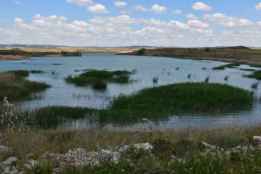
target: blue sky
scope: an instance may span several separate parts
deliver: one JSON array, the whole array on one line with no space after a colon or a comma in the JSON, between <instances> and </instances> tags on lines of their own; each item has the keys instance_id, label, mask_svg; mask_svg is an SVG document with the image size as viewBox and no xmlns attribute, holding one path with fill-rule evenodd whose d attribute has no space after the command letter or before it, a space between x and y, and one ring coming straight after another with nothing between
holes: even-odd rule
<instances>
[{"instance_id":1,"label":"blue sky","mask_svg":"<svg viewBox=\"0 0 261 174\"><path fill-rule=\"evenodd\" d=\"M115 46L136 44L145 45L143 44L162 46L176 46L237 45L260 46L261 44L257 36L261 36L261 0L204 0L200 1L194 0L1 0L0 11L0 30L4 38L2 42L7 43L54 44L79 45L87 46L91 45L96 46ZM60 33L55 32L52 30L60 30ZM74 39L69 40L73 35ZM111 42L112 38L116 42Z\"/></svg>"}]
</instances>

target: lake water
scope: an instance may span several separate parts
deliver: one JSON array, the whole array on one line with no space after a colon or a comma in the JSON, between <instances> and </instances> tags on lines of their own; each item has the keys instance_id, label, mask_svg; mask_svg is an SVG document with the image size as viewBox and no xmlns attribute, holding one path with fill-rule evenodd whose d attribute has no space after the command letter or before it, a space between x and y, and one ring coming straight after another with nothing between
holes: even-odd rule
<instances>
[{"instance_id":1,"label":"lake water","mask_svg":"<svg viewBox=\"0 0 261 174\"><path fill-rule=\"evenodd\" d=\"M160 78L157 86L183 82L197 82L204 81L208 76L210 79L210 83L224 83L252 91L251 84L258 82L254 79L250 79L243 76L252 72L240 70L242 68L251 68L247 65L242 65L237 68L230 68L225 70L215 71L211 68L225 64L221 62L177 59L171 58L130 56L103 54L88 54L81 57L56 57L34 58L18 61L0 61L0 71L19 70L41 70L46 73L40 74L30 74L29 80L44 82L51 85L51 88L37 95L36 99L15 104L24 109L35 109L47 106L66 106L96 108L100 109L108 107L114 98L120 95L130 95L142 89L154 86L152 78L157 77ZM152 128L156 129L181 128L196 128L221 127L233 125L238 125L251 126L257 124L261 124L261 102L260 104L261 88L255 91L255 103L251 111L243 111L236 113L228 113L214 117L210 115L204 115L172 116L168 118L170 119L154 122L147 121L125 126L109 124L101 126L107 129L134 130ZM71 84L67 84L64 80L67 76L82 73L85 69L112 70L123 70L136 71L131 77L135 82L127 85L109 84L107 90L103 92L98 92L86 87L77 87ZM60 125L60 127L73 128L92 128L101 127L100 123L87 119L70 121ZM230 77L228 81L223 80L226 76ZM188 74L192 75L191 79L188 79Z\"/></svg>"}]
</instances>

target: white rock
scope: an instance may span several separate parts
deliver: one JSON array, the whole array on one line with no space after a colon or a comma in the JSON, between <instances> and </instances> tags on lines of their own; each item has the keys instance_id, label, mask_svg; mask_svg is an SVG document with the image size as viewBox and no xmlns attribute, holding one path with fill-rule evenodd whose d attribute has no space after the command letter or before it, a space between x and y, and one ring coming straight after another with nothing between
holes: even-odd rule
<instances>
[{"instance_id":1,"label":"white rock","mask_svg":"<svg viewBox=\"0 0 261 174\"><path fill-rule=\"evenodd\" d=\"M16 157L9 157L8 159L3 162L3 165L10 166L8 165L12 165L16 163L17 159Z\"/></svg>"},{"instance_id":2,"label":"white rock","mask_svg":"<svg viewBox=\"0 0 261 174\"><path fill-rule=\"evenodd\" d=\"M261 136L254 136L253 139L254 143L257 145L261 145Z\"/></svg>"},{"instance_id":3,"label":"white rock","mask_svg":"<svg viewBox=\"0 0 261 174\"><path fill-rule=\"evenodd\" d=\"M149 151L153 149L153 146L149 143L141 143L139 144L134 144L133 147L139 150L142 150Z\"/></svg>"},{"instance_id":4,"label":"white rock","mask_svg":"<svg viewBox=\"0 0 261 174\"><path fill-rule=\"evenodd\" d=\"M0 145L0 153L5 153L9 151L9 148L6 146Z\"/></svg>"},{"instance_id":5,"label":"white rock","mask_svg":"<svg viewBox=\"0 0 261 174\"><path fill-rule=\"evenodd\" d=\"M205 142L201 142L201 143L204 147L208 149L215 150L220 149L216 146L212 145Z\"/></svg>"}]
</instances>

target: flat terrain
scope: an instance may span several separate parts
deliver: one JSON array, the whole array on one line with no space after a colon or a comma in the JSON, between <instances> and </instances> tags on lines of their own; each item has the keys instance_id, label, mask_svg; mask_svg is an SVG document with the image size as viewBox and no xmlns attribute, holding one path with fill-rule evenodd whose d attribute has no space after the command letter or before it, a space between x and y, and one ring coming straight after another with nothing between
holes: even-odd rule
<instances>
[{"instance_id":1,"label":"flat terrain","mask_svg":"<svg viewBox=\"0 0 261 174\"><path fill-rule=\"evenodd\" d=\"M33 56L37 57L48 56L81 56L82 54L89 53L110 53L115 54L131 52L138 50L135 48L99 48L69 47L64 47L42 48L38 48L20 47L18 48L0 48L0 60L16 60L25 59Z\"/></svg>"},{"instance_id":2,"label":"flat terrain","mask_svg":"<svg viewBox=\"0 0 261 174\"><path fill-rule=\"evenodd\" d=\"M129 53L127 53L131 55L152 56L171 57L180 58L199 59L199 60L203 59L221 61L234 63L251 64L261 65L261 49L244 47L240 46L241 47L224 47L202 48L160 48L140 49L140 50Z\"/></svg>"}]
</instances>

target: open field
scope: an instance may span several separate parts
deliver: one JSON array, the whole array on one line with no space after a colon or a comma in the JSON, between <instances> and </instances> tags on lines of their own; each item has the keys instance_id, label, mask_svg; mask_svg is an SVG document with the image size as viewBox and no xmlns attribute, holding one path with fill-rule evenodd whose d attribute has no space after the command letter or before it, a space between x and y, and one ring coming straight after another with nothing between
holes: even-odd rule
<instances>
[{"instance_id":1,"label":"open field","mask_svg":"<svg viewBox=\"0 0 261 174\"><path fill-rule=\"evenodd\" d=\"M254 64L261 65L261 49L254 48L240 47L215 47L211 48L162 48L142 49L138 50L131 53L126 54L135 55L153 56L170 57L181 58L198 59L200 60L203 59L221 61L233 63L237 63L242 64L240 63L249 64Z\"/></svg>"}]
</instances>

